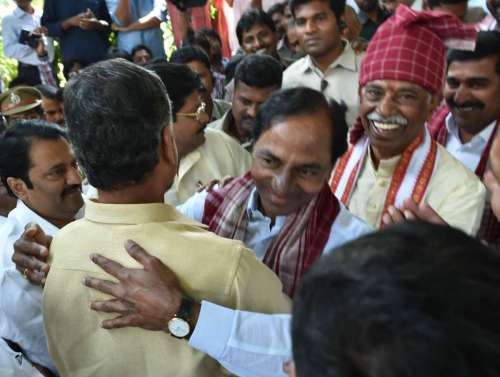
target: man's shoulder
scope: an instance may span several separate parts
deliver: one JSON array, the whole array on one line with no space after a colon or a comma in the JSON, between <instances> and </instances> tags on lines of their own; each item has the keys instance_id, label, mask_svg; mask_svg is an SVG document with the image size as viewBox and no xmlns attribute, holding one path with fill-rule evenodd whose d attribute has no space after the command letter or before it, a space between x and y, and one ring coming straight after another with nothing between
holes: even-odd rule
<instances>
[{"instance_id":1,"label":"man's shoulder","mask_svg":"<svg viewBox=\"0 0 500 377\"><path fill-rule=\"evenodd\" d=\"M301 75L304 74L308 58L308 56L304 56L296 61L286 68L286 69L283 74L283 80L287 79L291 79Z\"/></svg>"}]
</instances>

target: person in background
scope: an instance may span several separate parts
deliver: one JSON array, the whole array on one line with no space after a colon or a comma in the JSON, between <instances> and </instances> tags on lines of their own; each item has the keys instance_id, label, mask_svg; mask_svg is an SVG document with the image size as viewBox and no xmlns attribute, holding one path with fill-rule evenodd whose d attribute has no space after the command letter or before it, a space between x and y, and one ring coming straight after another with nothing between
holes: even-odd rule
<instances>
[{"instance_id":1,"label":"person in background","mask_svg":"<svg viewBox=\"0 0 500 377\"><path fill-rule=\"evenodd\" d=\"M16 120L25 119L41 119L43 115L43 112L41 108L42 96L38 90L32 87L22 86L17 86L0 94L0 111L2 116L7 120L7 124L9 125L13 124Z\"/></svg>"},{"instance_id":2,"label":"person in background","mask_svg":"<svg viewBox=\"0 0 500 377\"><path fill-rule=\"evenodd\" d=\"M361 39L366 43L370 41L377 29L391 14L389 11L379 4L378 0L355 0L357 7L358 5L359 10L357 15L362 27L359 37Z\"/></svg>"},{"instance_id":3,"label":"person in background","mask_svg":"<svg viewBox=\"0 0 500 377\"><path fill-rule=\"evenodd\" d=\"M43 111L44 118L47 122L54 123L62 127L65 127L64 118L64 112L63 99L62 95L63 89L51 86L43 85L39 85L35 88L38 89L42 96L41 107Z\"/></svg>"},{"instance_id":4,"label":"person in background","mask_svg":"<svg viewBox=\"0 0 500 377\"><path fill-rule=\"evenodd\" d=\"M424 9L434 10L438 10L446 12L453 14L466 23L478 23L484 19L486 15L486 13L482 7L468 7L468 0L423 0Z\"/></svg>"},{"instance_id":5,"label":"person in background","mask_svg":"<svg viewBox=\"0 0 500 377\"><path fill-rule=\"evenodd\" d=\"M140 44L133 47L130 54L132 62L139 65L145 65L149 63L153 59L153 55L151 50L146 46L142 44Z\"/></svg>"},{"instance_id":6,"label":"person in background","mask_svg":"<svg viewBox=\"0 0 500 377\"><path fill-rule=\"evenodd\" d=\"M266 12L271 18L274 22L278 39L279 40L283 38L286 32L287 28L287 20L284 13L285 3L276 3L271 6Z\"/></svg>"},{"instance_id":7,"label":"person in background","mask_svg":"<svg viewBox=\"0 0 500 377\"><path fill-rule=\"evenodd\" d=\"M14 0L17 6L12 13L4 16L2 22L3 51L5 56L18 61L18 77L31 87L42 83L51 85L55 85L55 81L51 65L54 59L54 51L52 39L46 37L48 30L40 25L40 16L31 4L31 0Z\"/></svg>"}]
</instances>

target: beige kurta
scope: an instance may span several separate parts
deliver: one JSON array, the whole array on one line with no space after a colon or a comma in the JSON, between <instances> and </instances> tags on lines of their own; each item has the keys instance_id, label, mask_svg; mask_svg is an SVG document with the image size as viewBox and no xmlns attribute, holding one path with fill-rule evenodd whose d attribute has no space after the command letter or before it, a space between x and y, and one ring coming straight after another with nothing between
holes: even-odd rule
<instances>
[{"instance_id":1,"label":"beige kurta","mask_svg":"<svg viewBox=\"0 0 500 377\"><path fill-rule=\"evenodd\" d=\"M175 339L165 332L148 331L138 328L128 328L109 331L99 327L102 320L115 316L91 311L89 307L91 301L110 297L82 286L82 279L89 275L107 279L112 278L89 260L90 254L98 252L128 267L143 267L126 253L123 246L126 239L133 239L169 266L179 278L184 292L197 301L204 299L228 307L264 313L283 313L289 311L289 299L282 294L282 286L275 274L255 258L254 254L240 242L221 238L205 230L200 224L185 218L168 205L158 203L152 204L130 204L120 205L100 204L90 201L86 203L85 217L63 228L53 240L50 251L53 258L43 297L43 315L50 353L56 366L62 377L158 377L173 376L177 377L222 376L221 368L216 361L189 346L188 342Z\"/></svg>"},{"instance_id":2,"label":"beige kurta","mask_svg":"<svg viewBox=\"0 0 500 377\"><path fill-rule=\"evenodd\" d=\"M426 193L423 199L449 224L458 228L471 235L475 235L479 228L485 201L486 189L479 179L462 164L448 153L442 146L438 145L438 155L434 172L429 183ZM385 160L381 160L377 169L375 169L369 152L366 154L348 205L350 211L361 218L369 224L376 228L380 226L383 208L394 170L401 156Z\"/></svg>"}]
</instances>

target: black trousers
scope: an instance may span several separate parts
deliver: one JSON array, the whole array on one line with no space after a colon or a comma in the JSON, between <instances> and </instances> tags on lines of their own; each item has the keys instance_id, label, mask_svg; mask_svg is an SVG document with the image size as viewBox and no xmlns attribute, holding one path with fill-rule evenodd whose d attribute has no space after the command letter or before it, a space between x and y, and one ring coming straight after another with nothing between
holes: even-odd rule
<instances>
[{"instance_id":1,"label":"black trousers","mask_svg":"<svg viewBox=\"0 0 500 377\"><path fill-rule=\"evenodd\" d=\"M39 72L38 67L34 65L30 65L19 62L18 65L18 79L23 83L25 83L31 86L35 86L36 85L41 84L40 76Z\"/></svg>"}]
</instances>

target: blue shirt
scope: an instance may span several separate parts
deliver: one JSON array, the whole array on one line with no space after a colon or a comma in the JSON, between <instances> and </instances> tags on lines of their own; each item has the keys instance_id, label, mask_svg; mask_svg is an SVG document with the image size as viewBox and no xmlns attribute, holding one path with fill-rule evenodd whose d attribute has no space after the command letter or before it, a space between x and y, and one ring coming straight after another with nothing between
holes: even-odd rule
<instances>
[{"instance_id":1,"label":"blue shirt","mask_svg":"<svg viewBox=\"0 0 500 377\"><path fill-rule=\"evenodd\" d=\"M133 48L140 44L147 46L152 52L154 58L160 57L165 59L165 54L163 42L163 33L160 27L150 28L151 29L122 32L118 32L117 41L118 47L130 53ZM165 0L129 0L129 2L132 18L131 23L137 21L144 16L151 15L155 17L161 21L165 21ZM115 13L120 0L105 0L114 23L121 25L122 23L116 18Z\"/></svg>"},{"instance_id":2,"label":"blue shirt","mask_svg":"<svg viewBox=\"0 0 500 377\"><path fill-rule=\"evenodd\" d=\"M64 31L61 26L64 20L84 12L88 9L92 11L97 19L111 22L105 0L45 0L43 14L41 20L42 25L47 27L50 36L58 38L60 43L63 62L67 62L71 60L77 60L86 65L96 62L105 58L109 47L108 37L109 33L105 31L86 31L78 27L73 27Z\"/></svg>"}]
</instances>

